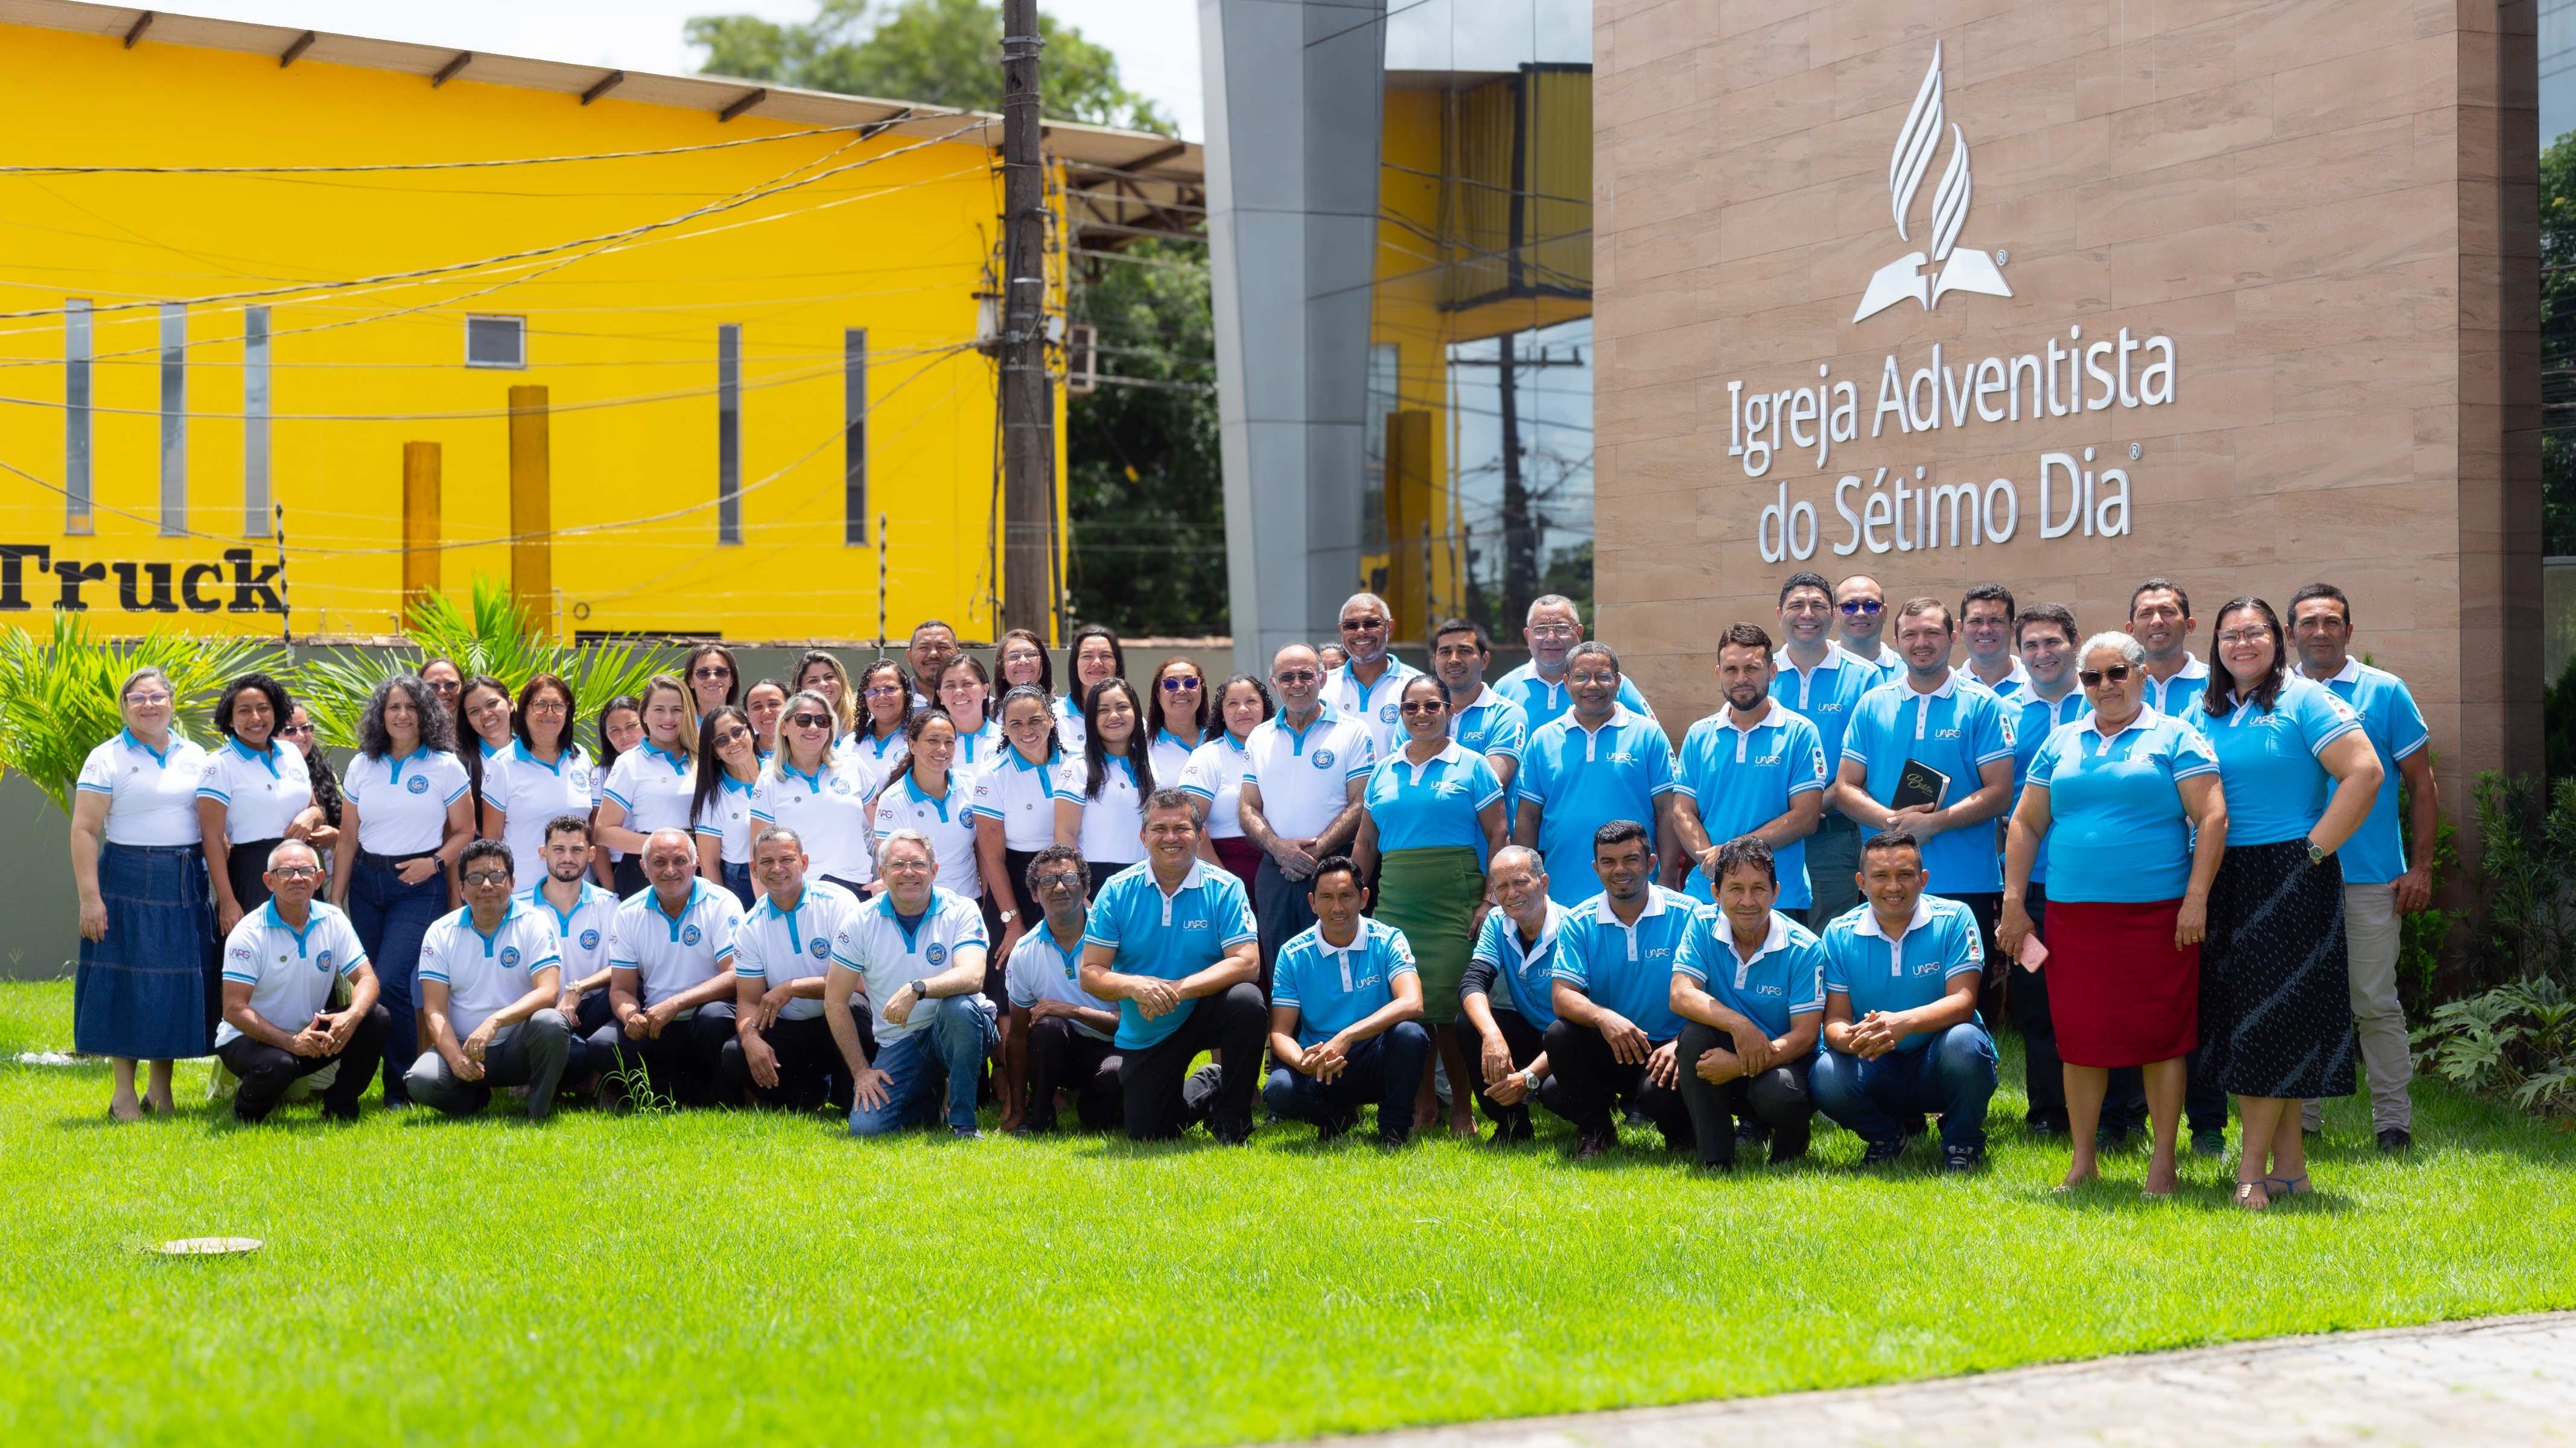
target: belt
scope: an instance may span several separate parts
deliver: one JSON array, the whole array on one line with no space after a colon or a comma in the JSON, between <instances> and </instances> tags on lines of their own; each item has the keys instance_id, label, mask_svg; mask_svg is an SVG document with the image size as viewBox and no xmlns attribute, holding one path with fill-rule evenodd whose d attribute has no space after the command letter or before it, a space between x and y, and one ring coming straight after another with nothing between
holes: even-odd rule
<instances>
[{"instance_id":1,"label":"belt","mask_svg":"<svg viewBox=\"0 0 2576 1448\"><path fill-rule=\"evenodd\" d=\"M437 854L436 850L389 856L361 850L358 857L360 863L367 867L392 869L421 859L434 858Z\"/></svg>"}]
</instances>

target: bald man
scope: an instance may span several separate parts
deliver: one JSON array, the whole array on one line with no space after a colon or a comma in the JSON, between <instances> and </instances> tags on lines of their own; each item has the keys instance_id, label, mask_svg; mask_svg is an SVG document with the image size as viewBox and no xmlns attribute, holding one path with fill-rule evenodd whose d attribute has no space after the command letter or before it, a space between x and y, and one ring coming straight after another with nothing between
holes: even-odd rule
<instances>
[{"instance_id":1,"label":"bald man","mask_svg":"<svg viewBox=\"0 0 2576 1448\"><path fill-rule=\"evenodd\" d=\"M1368 732L1377 757L1386 757L1401 741L1399 701L1406 680L1422 672L1398 660L1388 651L1393 625L1391 609L1374 593L1354 593L1340 609L1338 629L1348 662L1328 672L1320 697L1337 714L1359 721Z\"/></svg>"}]
</instances>

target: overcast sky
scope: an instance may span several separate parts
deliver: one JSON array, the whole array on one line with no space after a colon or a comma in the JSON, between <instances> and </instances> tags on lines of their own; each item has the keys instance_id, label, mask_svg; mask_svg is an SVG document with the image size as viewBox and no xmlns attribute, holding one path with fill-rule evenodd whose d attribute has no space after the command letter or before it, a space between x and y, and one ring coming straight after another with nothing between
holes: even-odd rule
<instances>
[{"instance_id":1,"label":"overcast sky","mask_svg":"<svg viewBox=\"0 0 2576 1448\"><path fill-rule=\"evenodd\" d=\"M172 11L644 71L683 74L696 71L701 57L682 40L685 20L702 13L750 13L784 21L807 18L815 9L808 0L436 0L184 0ZM1160 104L1190 139L1203 139L1195 0L1040 0L1042 10L1116 53L1124 83Z\"/></svg>"}]
</instances>

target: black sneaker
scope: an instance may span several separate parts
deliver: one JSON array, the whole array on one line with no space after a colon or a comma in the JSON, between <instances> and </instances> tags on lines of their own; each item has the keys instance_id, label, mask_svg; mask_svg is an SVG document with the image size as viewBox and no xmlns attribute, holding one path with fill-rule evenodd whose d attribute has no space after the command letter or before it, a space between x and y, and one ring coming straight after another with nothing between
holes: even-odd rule
<instances>
[{"instance_id":1,"label":"black sneaker","mask_svg":"<svg viewBox=\"0 0 2576 1448\"><path fill-rule=\"evenodd\" d=\"M1865 1169L1892 1165L1904 1154L1905 1142L1900 1139L1895 1141L1869 1142L1859 1165Z\"/></svg>"},{"instance_id":2,"label":"black sneaker","mask_svg":"<svg viewBox=\"0 0 2576 1448\"><path fill-rule=\"evenodd\" d=\"M1985 1164L1985 1152L1981 1147L1949 1146L1944 1148L1944 1173L1953 1175L1973 1173L1983 1168Z\"/></svg>"},{"instance_id":3,"label":"black sneaker","mask_svg":"<svg viewBox=\"0 0 2576 1448\"><path fill-rule=\"evenodd\" d=\"M2395 1154L2410 1151L2413 1145L2411 1133L2407 1128L2386 1128L2378 1131L2376 1138L2378 1147L2383 1153Z\"/></svg>"},{"instance_id":4,"label":"black sneaker","mask_svg":"<svg viewBox=\"0 0 2576 1448\"><path fill-rule=\"evenodd\" d=\"M2227 1154L2226 1138L2223 1129L2198 1129L2191 1132L2190 1142L2191 1150L2197 1155L2213 1158L2224 1158Z\"/></svg>"},{"instance_id":5,"label":"black sneaker","mask_svg":"<svg viewBox=\"0 0 2576 1448\"><path fill-rule=\"evenodd\" d=\"M1587 1130L1579 1133L1573 1159L1579 1162L1593 1160L1605 1154L1615 1146L1617 1140L1615 1130L1592 1131Z\"/></svg>"},{"instance_id":6,"label":"black sneaker","mask_svg":"<svg viewBox=\"0 0 2576 1448\"><path fill-rule=\"evenodd\" d=\"M2069 1134L2070 1126L2067 1118L2062 1114L2042 1112L2027 1117L2026 1128L2033 1135L2044 1138L2062 1137Z\"/></svg>"},{"instance_id":7,"label":"black sneaker","mask_svg":"<svg viewBox=\"0 0 2576 1448\"><path fill-rule=\"evenodd\" d=\"M1758 1148L1770 1140L1773 1134L1770 1127L1758 1120L1749 1118L1738 1121L1735 1131L1735 1140L1739 1150L1747 1148Z\"/></svg>"},{"instance_id":8,"label":"black sneaker","mask_svg":"<svg viewBox=\"0 0 2576 1448\"><path fill-rule=\"evenodd\" d=\"M1391 1131L1381 1130L1377 1133L1377 1145L1381 1150L1390 1151L1401 1150L1408 1145L1412 1136L1412 1129L1408 1126L1400 1126Z\"/></svg>"},{"instance_id":9,"label":"black sneaker","mask_svg":"<svg viewBox=\"0 0 2576 1448\"><path fill-rule=\"evenodd\" d=\"M1780 1165L1803 1159L1809 1153L1811 1137L1809 1132L1802 1130L1793 1135L1786 1133L1777 1134L1772 1137L1767 1160L1770 1165Z\"/></svg>"},{"instance_id":10,"label":"black sneaker","mask_svg":"<svg viewBox=\"0 0 2576 1448\"><path fill-rule=\"evenodd\" d=\"M979 1127L971 1126L952 1126L950 1130L953 1138L960 1140L980 1140L984 1136Z\"/></svg>"}]
</instances>

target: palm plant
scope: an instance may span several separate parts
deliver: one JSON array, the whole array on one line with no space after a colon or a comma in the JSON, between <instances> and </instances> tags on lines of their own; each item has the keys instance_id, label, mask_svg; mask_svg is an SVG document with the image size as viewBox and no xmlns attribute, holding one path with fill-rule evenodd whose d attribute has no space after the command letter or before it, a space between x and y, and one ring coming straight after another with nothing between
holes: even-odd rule
<instances>
[{"instance_id":1,"label":"palm plant","mask_svg":"<svg viewBox=\"0 0 2576 1448\"><path fill-rule=\"evenodd\" d=\"M0 631L0 765L30 779L67 816L79 768L91 749L124 727L117 686L133 668L156 664L171 678L174 695L174 728L203 742L214 736L207 714L227 683L247 672L284 673L284 656L277 648L257 640L163 634L137 640L103 641L91 639L81 614L55 612L50 636L40 637L16 628Z\"/></svg>"},{"instance_id":2,"label":"palm plant","mask_svg":"<svg viewBox=\"0 0 2576 1448\"><path fill-rule=\"evenodd\" d=\"M635 692L664 665L656 649L637 643L567 645L543 636L530 612L503 586L478 575L464 609L444 594L431 592L412 605L405 627L406 647L368 655L337 649L301 664L292 683L297 700L306 706L322 742L339 748L357 748L357 727L367 699L382 680L400 672L415 672L427 659L445 656L469 676L480 673L501 679L514 692L536 673L554 673L570 683L578 702L593 710L613 696Z\"/></svg>"}]
</instances>

